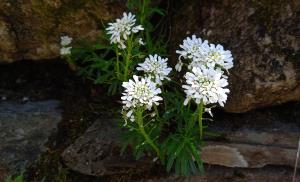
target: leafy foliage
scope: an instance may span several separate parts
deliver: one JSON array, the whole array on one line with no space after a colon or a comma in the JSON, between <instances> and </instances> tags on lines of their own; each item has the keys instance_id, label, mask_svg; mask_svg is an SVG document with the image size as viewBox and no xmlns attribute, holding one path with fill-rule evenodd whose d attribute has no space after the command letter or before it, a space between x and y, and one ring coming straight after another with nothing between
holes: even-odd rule
<instances>
[{"instance_id":1,"label":"leafy foliage","mask_svg":"<svg viewBox=\"0 0 300 182\"><path fill-rule=\"evenodd\" d=\"M134 156L138 159L150 153L155 153L161 163L166 166L167 173L174 170L177 175L187 176L192 174L203 173L204 170L200 152L203 145L203 129L202 116L204 112L204 107L202 102L196 106L191 104L184 106L185 96L177 82L171 81L164 84L162 95L165 102L158 107L154 106L154 112L150 113L144 108L134 108L134 121L130 121L126 120L123 126L127 129L127 133L123 136L124 144L122 149L123 153L129 146L133 151ZM137 75L135 68L140 61L150 54L155 54L166 55L166 44L163 38L163 33L157 33L159 23L153 25L150 20L155 15L163 18L165 13L162 9L155 7L151 7L151 0L127 0L127 7L131 12L136 12L137 18L137 22L144 28L144 32L136 32L127 36L124 42L125 49L114 43L112 43L107 35L100 37L96 44L92 45L82 41L80 47L72 48L71 53L66 58L69 64L77 70L79 74L91 80L96 84L106 85L110 94L121 93L121 85L134 75ZM144 44L139 41L144 39ZM152 37L155 32L156 37ZM126 119L126 114L123 113Z\"/></svg>"}]
</instances>

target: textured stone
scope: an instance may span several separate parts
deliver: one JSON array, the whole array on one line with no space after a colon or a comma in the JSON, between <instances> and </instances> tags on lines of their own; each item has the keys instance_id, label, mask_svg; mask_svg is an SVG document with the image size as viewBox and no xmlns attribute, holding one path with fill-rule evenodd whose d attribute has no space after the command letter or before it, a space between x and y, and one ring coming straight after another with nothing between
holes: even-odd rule
<instances>
[{"instance_id":1,"label":"textured stone","mask_svg":"<svg viewBox=\"0 0 300 182\"><path fill-rule=\"evenodd\" d=\"M275 122L265 123L263 129L247 126L236 128L234 132L229 124L228 127L211 127L212 130L220 133L220 137L211 139L208 138L205 146L201 152L201 156L204 162L208 164L218 165L235 168L260 168L269 165L289 166L293 167L295 162L297 148L300 129L295 123L283 123L279 121ZM146 171L150 164L148 159L136 161L129 155L120 156L120 134L123 132L118 128L116 120L110 120L105 119L98 120L79 138L62 153L62 158L67 166L73 170L88 175L98 176L125 173L129 171L141 172Z\"/></svg>"},{"instance_id":2,"label":"textured stone","mask_svg":"<svg viewBox=\"0 0 300 182\"><path fill-rule=\"evenodd\" d=\"M91 127L86 130L87 131L62 153L62 158L66 165L73 170L87 175L99 176L116 174L129 173L127 172L136 173L141 172L147 170L147 166L149 166L149 160L141 160L137 161L130 155L125 154L121 155L120 152L120 136L122 132L117 125L119 121L110 119L104 119L102 120L97 120Z\"/></svg>"},{"instance_id":3,"label":"textured stone","mask_svg":"<svg viewBox=\"0 0 300 182\"><path fill-rule=\"evenodd\" d=\"M199 176L195 175L190 177L178 177L174 175L166 177L156 178L146 180L144 181L151 182L285 182L292 181L293 169L268 167L256 169L252 169L236 168L235 169L216 166L208 166L205 171L205 175ZM295 179L298 182L300 179L300 175L298 174Z\"/></svg>"},{"instance_id":4,"label":"textured stone","mask_svg":"<svg viewBox=\"0 0 300 182\"><path fill-rule=\"evenodd\" d=\"M230 72L230 96L224 110L231 112L244 112L253 109L287 102L300 100L300 76L299 72L300 66L299 62L300 54L299 50L300 48L300 5L299 1L270 1L266 0L260 1L254 1L250 0L242 1L237 0L227 1L197 1L190 0L183 1L173 18L171 50L173 52L187 35L195 34L214 43L221 43L227 49L231 50L234 58L234 67ZM176 60L177 55L173 54L174 60Z\"/></svg>"},{"instance_id":5,"label":"textured stone","mask_svg":"<svg viewBox=\"0 0 300 182\"><path fill-rule=\"evenodd\" d=\"M76 40L83 39L93 41L101 34L102 22L114 17L119 16L122 12L125 4L123 0L112 1L108 0L79 0L75 1L71 0L22 0L18 1L4 0L0 2L0 62L11 62L24 59L39 60L55 58L59 57L60 37L63 34L67 34Z\"/></svg>"},{"instance_id":6,"label":"textured stone","mask_svg":"<svg viewBox=\"0 0 300 182\"><path fill-rule=\"evenodd\" d=\"M262 167L268 165L282 165L294 167L296 157L297 149L297 145L292 149L279 147L269 146L256 145L244 144L226 143L220 142L211 142L204 147L202 151L202 158L205 163L225 166L228 167L254 168Z\"/></svg>"},{"instance_id":7,"label":"textured stone","mask_svg":"<svg viewBox=\"0 0 300 182\"><path fill-rule=\"evenodd\" d=\"M60 103L52 99L51 101L29 102L23 104L8 101L0 102L0 182L1 180L1 176L3 177L7 174L17 174L23 171L26 166L38 158L39 154L46 150L44 145L47 141L52 132L56 131L57 124L61 119L61 112L58 108Z\"/></svg>"}]
</instances>

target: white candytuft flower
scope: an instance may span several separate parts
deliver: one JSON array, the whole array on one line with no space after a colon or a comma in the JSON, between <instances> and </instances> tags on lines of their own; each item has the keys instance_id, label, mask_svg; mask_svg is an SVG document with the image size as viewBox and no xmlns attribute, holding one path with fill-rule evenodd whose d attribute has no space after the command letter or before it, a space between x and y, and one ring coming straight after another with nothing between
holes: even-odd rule
<instances>
[{"instance_id":1,"label":"white candytuft flower","mask_svg":"<svg viewBox=\"0 0 300 182\"><path fill-rule=\"evenodd\" d=\"M213 67L211 68L219 67L223 69L227 70L233 67L233 60L231 52L228 50L224 50L223 46L221 45L208 44L208 41L202 41L202 39L198 38L194 35L191 36L193 37L187 37L180 46L183 49L175 51L180 55L176 70L181 70L182 61L181 58L188 59L190 62L188 66L189 71L190 70L194 67L200 67L204 65L207 67Z\"/></svg>"},{"instance_id":2,"label":"white candytuft flower","mask_svg":"<svg viewBox=\"0 0 300 182\"><path fill-rule=\"evenodd\" d=\"M71 53L71 48L73 47L62 47L60 50L60 55L65 56L66 55L70 55Z\"/></svg>"},{"instance_id":3,"label":"white candytuft flower","mask_svg":"<svg viewBox=\"0 0 300 182\"><path fill-rule=\"evenodd\" d=\"M184 91L186 94L186 99L184 103L185 106L191 99L194 100L199 105L202 101L205 105L208 104L219 103L221 107L222 106L223 106L227 99L227 93L229 93L229 89L225 88L228 84L228 80L222 77L222 72L213 68L208 68L204 66L200 66L202 67L196 67L192 68L192 71L185 74L186 84L186 85L181 86L185 89Z\"/></svg>"},{"instance_id":4,"label":"white candytuft flower","mask_svg":"<svg viewBox=\"0 0 300 182\"><path fill-rule=\"evenodd\" d=\"M122 109L126 111L126 116L127 118L131 118L134 109L138 107L143 107L146 109L151 110L152 106L155 105L159 105L159 101L163 100L162 99L158 94L162 93L161 92L160 88L157 88L157 84L153 82L150 78L139 78L138 76L134 75L132 80L131 78L128 82L123 82L122 86L126 89L125 90L122 94L123 95L121 98L124 105Z\"/></svg>"},{"instance_id":5,"label":"white candytuft flower","mask_svg":"<svg viewBox=\"0 0 300 182\"><path fill-rule=\"evenodd\" d=\"M72 41L72 38L68 36L61 36L61 43L60 41L61 46L60 51L60 55L64 56L66 55L70 55L71 53L71 51L72 47L68 45L70 45Z\"/></svg>"},{"instance_id":6,"label":"white candytuft flower","mask_svg":"<svg viewBox=\"0 0 300 182\"><path fill-rule=\"evenodd\" d=\"M67 45L71 44L72 40L72 38L68 36L61 36L61 42L60 43L62 47L69 46Z\"/></svg>"},{"instance_id":7,"label":"white candytuft flower","mask_svg":"<svg viewBox=\"0 0 300 182\"><path fill-rule=\"evenodd\" d=\"M223 69L227 70L233 67L233 60L232 56L231 51L227 50L224 50L223 46L218 44L217 45L211 44L208 45L203 45L203 52L200 53L203 54L199 57L194 57L194 58L191 63L190 66L194 67L196 66L198 67L202 65L206 65L208 67L219 67Z\"/></svg>"},{"instance_id":8,"label":"white candytuft flower","mask_svg":"<svg viewBox=\"0 0 300 182\"><path fill-rule=\"evenodd\" d=\"M175 70L179 72L183 69L182 68L183 64L181 60L179 60L175 66Z\"/></svg>"},{"instance_id":9,"label":"white candytuft flower","mask_svg":"<svg viewBox=\"0 0 300 182\"><path fill-rule=\"evenodd\" d=\"M149 55L149 57L147 57L143 63L137 64L140 66L136 68L139 71L144 71L147 75L149 77L154 80L157 84L161 85L163 80L168 79L166 80L170 80L170 78L168 76L172 69L173 68L168 67L167 62L168 58L166 58L164 59L156 54L154 55Z\"/></svg>"},{"instance_id":10,"label":"white candytuft flower","mask_svg":"<svg viewBox=\"0 0 300 182\"><path fill-rule=\"evenodd\" d=\"M138 41L139 44L141 45L145 45L145 44L142 39L143 38L139 38Z\"/></svg>"},{"instance_id":11,"label":"white candytuft flower","mask_svg":"<svg viewBox=\"0 0 300 182\"><path fill-rule=\"evenodd\" d=\"M122 49L125 49L126 47L125 42L132 33L136 33L142 30L144 30L142 26L140 25L135 25L136 22L135 15L131 15L133 14L129 12L128 14L124 12L123 15L124 16L120 19L116 19L116 22L112 23L109 23L109 27L105 29L109 32L106 33L111 35L110 40L111 43L118 44L118 47Z\"/></svg>"},{"instance_id":12,"label":"white candytuft flower","mask_svg":"<svg viewBox=\"0 0 300 182\"><path fill-rule=\"evenodd\" d=\"M201 52L203 52L202 48L207 46L204 46L208 44L208 42L207 40L203 41L202 40L201 38L197 38L196 35L192 35L192 37L188 37L184 40L182 45L180 45L180 48L182 48L182 50L176 50L176 54L177 52L180 56L179 57L180 60L182 56L185 59L192 59L195 57L201 57Z\"/></svg>"}]
</instances>

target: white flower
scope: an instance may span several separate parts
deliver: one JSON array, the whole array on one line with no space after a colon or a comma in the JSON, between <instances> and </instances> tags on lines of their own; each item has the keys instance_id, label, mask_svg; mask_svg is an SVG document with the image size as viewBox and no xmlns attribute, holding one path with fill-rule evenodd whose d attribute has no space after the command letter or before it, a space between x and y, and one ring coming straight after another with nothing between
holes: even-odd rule
<instances>
[{"instance_id":1,"label":"white flower","mask_svg":"<svg viewBox=\"0 0 300 182\"><path fill-rule=\"evenodd\" d=\"M143 107L146 109L151 110L152 106L155 105L159 105L159 101L163 100L162 99L158 94L162 93L161 92L160 88L157 88L157 84L153 82L150 78L143 78L139 79L139 77L135 75L134 74L133 79L131 79L127 82L123 82L122 86L126 89L125 90L122 94L123 96L121 97L122 101L123 105L124 103L123 109L128 110L127 117L129 117L132 115L132 111L129 110L131 110L138 107Z\"/></svg>"},{"instance_id":2,"label":"white flower","mask_svg":"<svg viewBox=\"0 0 300 182\"><path fill-rule=\"evenodd\" d=\"M227 70L233 67L233 60L231 52L228 50L224 50L223 46L221 45L208 44L208 41L204 40L203 42L201 38L197 38L194 34L192 37L187 37L180 46L183 49L175 51L180 55L179 57L179 61L181 61L181 58L188 59L189 59L190 62L187 68L191 70L194 67L201 67L203 64L207 67L219 67L223 69ZM178 69L180 69L180 62L178 62Z\"/></svg>"},{"instance_id":3,"label":"white flower","mask_svg":"<svg viewBox=\"0 0 300 182\"><path fill-rule=\"evenodd\" d=\"M183 69L182 68L183 64L181 60L179 60L175 66L175 70L179 72Z\"/></svg>"},{"instance_id":4,"label":"white flower","mask_svg":"<svg viewBox=\"0 0 300 182\"><path fill-rule=\"evenodd\" d=\"M60 41L61 46L66 47L64 46L68 46L72 41L72 38L68 36L61 36L61 43Z\"/></svg>"},{"instance_id":5,"label":"white flower","mask_svg":"<svg viewBox=\"0 0 300 182\"><path fill-rule=\"evenodd\" d=\"M62 56L71 54L71 48L73 47L62 47L60 50L60 55L62 55Z\"/></svg>"},{"instance_id":6,"label":"white flower","mask_svg":"<svg viewBox=\"0 0 300 182\"><path fill-rule=\"evenodd\" d=\"M225 88L228 84L228 80L222 77L222 72L218 71L213 68L208 68L204 66L200 66L202 67L196 67L192 68L192 72L187 72L185 76L186 81L186 85L181 86L185 89L184 91L186 94L186 99L184 103L186 105L192 98L199 105L202 101L205 105L208 104L218 103L222 106L223 106L227 99L227 93L229 93L229 89Z\"/></svg>"},{"instance_id":7,"label":"white flower","mask_svg":"<svg viewBox=\"0 0 300 182\"><path fill-rule=\"evenodd\" d=\"M118 47L122 49L125 49L126 47L125 42L132 33L136 33L142 30L144 30L142 26L140 25L135 25L136 22L135 15L132 15L132 13L128 13L128 14L124 12L123 15L124 16L120 19L116 19L116 22L114 23L109 23L109 27L105 29L109 32L106 33L111 35L110 40L111 43L118 44Z\"/></svg>"},{"instance_id":8,"label":"white flower","mask_svg":"<svg viewBox=\"0 0 300 182\"><path fill-rule=\"evenodd\" d=\"M153 78L157 84L161 85L163 80L168 79L166 80L170 80L170 78L168 76L172 69L173 68L168 67L167 62L168 59L166 58L164 59L156 54L154 55L149 55L149 57L147 57L143 63L137 64L140 66L136 68L139 71L144 71L151 79Z\"/></svg>"},{"instance_id":9,"label":"white flower","mask_svg":"<svg viewBox=\"0 0 300 182\"><path fill-rule=\"evenodd\" d=\"M145 44L142 39L143 38L139 38L138 42L139 42L140 45L145 45Z\"/></svg>"},{"instance_id":10,"label":"white flower","mask_svg":"<svg viewBox=\"0 0 300 182\"><path fill-rule=\"evenodd\" d=\"M213 116L211 109L212 108L206 108L205 107L204 112L209 113L209 114L212 118Z\"/></svg>"},{"instance_id":11,"label":"white flower","mask_svg":"<svg viewBox=\"0 0 300 182\"><path fill-rule=\"evenodd\" d=\"M192 35L192 38L188 37L184 40L182 45L180 45L180 48L182 48L182 50L176 50L176 54L177 53L180 55L179 58L180 60L182 56L185 59L192 59L195 57L201 57L203 50L202 50L208 43L208 41L207 40L203 41L202 40L201 38L197 38L196 35Z\"/></svg>"},{"instance_id":12,"label":"white flower","mask_svg":"<svg viewBox=\"0 0 300 182\"><path fill-rule=\"evenodd\" d=\"M232 56L231 51L227 50L224 50L223 46L219 44L218 45L210 44L208 45L203 45L203 52L200 53L203 54L199 57L194 57L191 63L192 68L193 67L197 66L198 67L202 65L206 65L208 67L220 67L223 69L227 70L233 67L233 60Z\"/></svg>"}]
</instances>

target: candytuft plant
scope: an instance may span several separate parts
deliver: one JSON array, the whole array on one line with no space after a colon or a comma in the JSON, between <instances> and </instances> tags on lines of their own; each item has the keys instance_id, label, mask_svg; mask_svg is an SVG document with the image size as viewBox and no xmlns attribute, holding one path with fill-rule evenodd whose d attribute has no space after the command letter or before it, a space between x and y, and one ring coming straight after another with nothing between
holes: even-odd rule
<instances>
[{"instance_id":1,"label":"candytuft plant","mask_svg":"<svg viewBox=\"0 0 300 182\"><path fill-rule=\"evenodd\" d=\"M145 62L138 65L137 70L145 73L140 77L134 76L133 79L123 83L125 90L122 95L124 126L132 136L129 143L132 144L138 159L144 153L151 151L160 159L161 164L165 165L167 171L175 170L176 174L186 176L204 171L201 156L201 149L204 144L205 128L207 127L204 123L205 119L204 114L207 113L212 117L212 113L211 108L217 105L223 106L227 99L227 94L229 93L227 77L228 69L233 67L233 60L230 51L225 51L221 45L208 44L208 41L203 41L194 35L184 40L180 50L175 51L179 54L179 60L175 68L178 71L185 70L184 79L184 83L179 83L171 80L169 76L172 69L167 66L167 59L164 59L157 55L146 58ZM134 138L139 138L139 140L131 140Z\"/></svg>"},{"instance_id":2,"label":"candytuft plant","mask_svg":"<svg viewBox=\"0 0 300 182\"><path fill-rule=\"evenodd\" d=\"M72 40L62 37L62 53L71 65L75 63L80 73L92 79L96 83L108 85L110 94L122 92L121 100L123 105L122 110L123 121L121 125L127 132L124 138L124 150L129 146L133 149L133 153L137 159L150 153L154 162L159 162L166 167L167 172L174 170L176 174L186 176L204 171L201 155L201 150L204 145L205 136L208 135L206 121L213 117L211 108L218 106L223 107L226 102L229 91L228 86L228 70L233 67L233 59L230 51L224 50L223 46L212 44L193 35L184 39L176 53L180 55L174 70L185 72L182 81L174 80L172 68L168 66L168 60L161 48L167 46L158 39L155 41L150 37L155 29L149 20L153 13L164 14L160 9L150 7L150 0L129 0L127 6L132 10L138 10L138 15L124 12L122 17L109 24L102 42L109 42L109 46L103 43L78 49L68 47Z\"/></svg>"}]
</instances>

